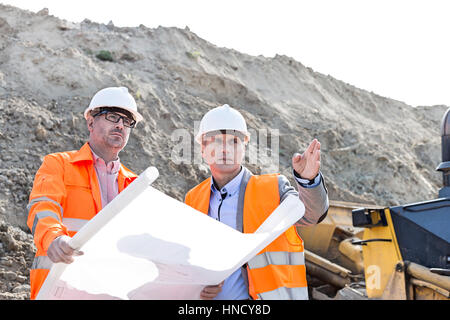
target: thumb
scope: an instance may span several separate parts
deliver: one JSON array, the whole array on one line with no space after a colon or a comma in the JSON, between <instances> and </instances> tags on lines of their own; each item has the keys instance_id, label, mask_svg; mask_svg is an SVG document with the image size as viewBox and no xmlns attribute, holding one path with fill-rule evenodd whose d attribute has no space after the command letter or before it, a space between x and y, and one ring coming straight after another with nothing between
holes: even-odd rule
<instances>
[{"instance_id":1,"label":"thumb","mask_svg":"<svg viewBox=\"0 0 450 320\"><path fill-rule=\"evenodd\" d=\"M79 256L84 255L84 252L79 250L74 250L74 253L72 253L76 256Z\"/></svg>"},{"instance_id":2,"label":"thumb","mask_svg":"<svg viewBox=\"0 0 450 320\"><path fill-rule=\"evenodd\" d=\"M294 154L292 159L293 163L296 163L300 161L302 157L301 154L297 153Z\"/></svg>"}]
</instances>

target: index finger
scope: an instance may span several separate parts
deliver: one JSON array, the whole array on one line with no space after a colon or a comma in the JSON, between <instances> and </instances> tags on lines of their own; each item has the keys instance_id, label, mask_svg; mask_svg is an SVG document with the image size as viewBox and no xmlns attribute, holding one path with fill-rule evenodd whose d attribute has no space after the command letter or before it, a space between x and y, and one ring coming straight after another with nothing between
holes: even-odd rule
<instances>
[{"instance_id":1,"label":"index finger","mask_svg":"<svg viewBox=\"0 0 450 320\"><path fill-rule=\"evenodd\" d=\"M318 140L314 139L316 140L316 144L315 148L316 150L320 150L321 146L321 144Z\"/></svg>"},{"instance_id":2,"label":"index finger","mask_svg":"<svg viewBox=\"0 0 450 320\"><path fill-rule=\"evenodd\" d=\"M309 145L305 152L306 153L311 153L313 152L316 145L318 141L316 140L318 139L314 139Z\"/></svg>"}]
</instances>

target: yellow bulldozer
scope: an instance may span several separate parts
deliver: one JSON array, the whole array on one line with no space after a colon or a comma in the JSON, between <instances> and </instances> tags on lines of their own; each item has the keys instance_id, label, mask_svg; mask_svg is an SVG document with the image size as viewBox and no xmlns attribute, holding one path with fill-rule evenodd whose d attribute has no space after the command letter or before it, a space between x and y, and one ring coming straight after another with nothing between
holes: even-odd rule
<instances>
[{"instance_id":1,"label":"yellow bulldozer","mask_svg":"<svg viewBox=\"0 0 450 320\"><path fill-rule=\"evenodd\" d=\"M444 116L441 125L442 161L436 170L443 172L443 187L440 191L437 199L398 206L386 207L335 201L331 201L327 218L316 226L297 228L305 243L305 252L310 298L314 300L363 300L370 299L393 300L450 300L450 108Z\"/></svg>"}]
</instances>

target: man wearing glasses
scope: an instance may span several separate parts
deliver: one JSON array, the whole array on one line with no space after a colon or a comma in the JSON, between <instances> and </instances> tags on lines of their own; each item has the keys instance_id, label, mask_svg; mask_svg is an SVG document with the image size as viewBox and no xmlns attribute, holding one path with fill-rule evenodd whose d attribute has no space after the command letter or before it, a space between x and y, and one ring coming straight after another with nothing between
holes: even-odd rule
<instances>
[{"instance_id":1,"label":"man wearing glasses","mask_svg":"<svg viewBox=\"0 0 450 320\"><path fill-rule=\"evenodd\" d=\"M41 287L53 263L73 263L73 257L83 253L70 247L67 243L73 235L137 177L135 174L121 164L118 155L127 143L132 128L144 118L137 112L136 102L125 87L109 87L101 90L95 94L84 114L89 132L89 139L80 150L50 154L44 157L43 163L36 174L27 209L29 210L27 223L33 235L37 252L30 271L31 293L31 299L35 298Z\"/></svg>"}]
</instances>

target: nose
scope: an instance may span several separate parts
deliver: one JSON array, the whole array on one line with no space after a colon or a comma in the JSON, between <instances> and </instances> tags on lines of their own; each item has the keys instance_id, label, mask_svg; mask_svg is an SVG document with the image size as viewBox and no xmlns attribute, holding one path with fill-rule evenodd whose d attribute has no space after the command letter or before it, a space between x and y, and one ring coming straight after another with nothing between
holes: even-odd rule
<instances>
[{"instance_id":1,"label":"nose","mask_svg":"<svg viewBox=\"0 0 450 320\"><path fill-rule=\"evenodd\" d=\"M219 144L216 144L215 150L218 155L221 154L225 155L227 152L227 148L226 143L223 142Z\"/></svg>"},{"instance_id":2,"label":"nose","mask_svg":"<svg viewBox=\"0 0 450 320\"><path fill-rule=\"evenodd\" d=\"M123 123L124 119L122 118L121 117L117 123L115 123L115 127L118 128L122 129L122 130L124 129L124 125Z\"/></svg>"}]
</instances>

